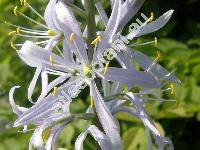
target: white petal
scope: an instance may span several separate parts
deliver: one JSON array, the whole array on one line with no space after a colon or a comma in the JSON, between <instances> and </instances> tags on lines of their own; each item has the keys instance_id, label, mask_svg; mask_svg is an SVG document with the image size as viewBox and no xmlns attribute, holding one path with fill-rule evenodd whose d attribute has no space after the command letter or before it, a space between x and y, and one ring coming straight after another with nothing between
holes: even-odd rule
<instances>
[{"instance_id":1,"label":"white petal","mask_svg":"<svg viewBox=\"0 0 200 150\"><path fill-rule=\"evenodd\" d=\"M80 134L75 143L75 150L83 150L83 142L84 142L87 135L87 134L91 134L94 138L96 142L97 141L99 144L102 150L110 150L111 148L111 144L109 138L95 126L93 125L92 125L88 127L84 132Z\"/></svg>"},{"instance_id":2,"label":"white petal","mask_svg":"<svg viewBox=\"0 0 200 150\"><path fill-rule=\"evenodd\" d=\"M39 68L37 68L33 78L28 88L28 98L31 103L33 103L32 99L32 95L36 85L36 83L38 79L41 72L41 69Z\"/></svg>"},{"instance_id":3,"label":"white petal","mask_svg":"<svg viewBox=\"0 0 200 150\"><path fill-rule=\"evenodd\" d=\"M92 96L94 100L94 104L97 112L98 117L104 130L106 134L109 138L112 144L112 148L116 150L122 149L121 148L121 141L119 131L119 127L117 122L114 117L113 117L111 113L106 106L97 88L95 83L92 81L90 89L91 89L91 96Z\"/></svg>"},{"instance_id":4,"label":"white petal","mask_svg":"<svg viewBox=\"0 0 200 150\"><path fill-rule=\"evenodd\" d=\"M173 10L170 10L164 14L154 21L149 23L145 25L140 27L139 29L135 30L134 30L130 33L127 35L127 38L132 40L133 38L138 37L142 35L143 35L154 32L158 30L164 26L169 20L171 17L173 13Z\"/></svg>"},{"instance_id":5,"label":"white petal","mask_svg":"<svg viewBox=\"0 0 200 150\"><path fill-rule=\"evenodd\" d=\"M20 106L16 105L13 97L15 90L15 89L20 88L20 86L16 86L12 88L11 89L9 93L9 102L12 108L14 113L18 115L19 115L28 110L29 109L22 107L18 107Z\"/></svg>"},{"instance_id":6,"label":"white petal","mask_svg":"<svg viewBox=\"0 0 200 150\"><path fill-rule=\"evenodd\" d=\"M99 46L97 50L94 54L94 60L96 60L98 56L98 54L102 54L108 47L110 42L112 41L113 37L116 33L118 26L120 18L121 10L121 0L116 0L115 2L111 16L109 20L106 28L104 33L103 34L101 42L100 41Z\"/></svg>"},{"instance_id":7,"label":"white petal","mask_svg":"<svg viewBox=\"0 0 200 150\"><path fill-rule=\"evenodd\" d=\"M104 25L107 26L109 20L108 19L107 15L100 2L97 2L95 5L100 16L102 21L103 21Z\"/></svg>"},{"instance_id":8,"label":"white petal","mask_svg":"<svg viewBox=\"0 0 200 150\"><path fill-rule=\"evenodd\" d=\"M118 31L121 31L124 27L134 16L139 10L143 4L145 0L126 0L124 4L122 6L122 10L123 10L121 14L120 22L119 24Z\"/></svg>"}]
</instances>

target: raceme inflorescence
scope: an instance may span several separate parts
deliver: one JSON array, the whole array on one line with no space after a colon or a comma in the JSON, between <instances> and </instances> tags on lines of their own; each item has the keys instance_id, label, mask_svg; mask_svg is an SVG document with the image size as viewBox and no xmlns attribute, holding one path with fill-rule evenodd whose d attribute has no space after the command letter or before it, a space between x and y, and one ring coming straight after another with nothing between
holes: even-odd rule
<instances>
[{"instance_id":1,"label":"raceme inflorescence","mask_svg":"<svg viewBox=\"0 0 200 150\"><path fill-rule=\"evenodd\" d=\"M14 97L15 90L21 87L17 85L10 89L9 97L9 101L14 113L19 117L14 123L14 128L23 127L23 133L27 132L30 125L36 126L29 143L29 149L35 148L41 150L46 150L57 149L58 136L67 125L79 119L88 120L92 122L77 138L75 145L75 150L82 150L84 141L89 133L98 144L98 147L104 150L119 150L123 148L121 142L119 122L114 115L119 112L124 112L141 120L145 127L148 139L148 149L152 149L153 144L152 140L153 138L158 149L165 149L166 146L173 150L173 145L169 138L163 137L156 128L153 122L145 109L145 102L152 100L157 100L161 102L169 101L161 98L161 93L169 91L172 95L174 92L174 84L181 83L173 73L168 71L158 64L162 54L158 52L157 57L153 60L144 54L135 49L135 46L153 44L157 46L158 42L157 38L149 42L143 43L132 43L131 41L143 35L154 32L163 27L169 20L173 13L173 10L169 10L156 20L152 12L149 18L142 13L141 16L144 21L140 19L136 19L136 23L130 24L128 34L123 34L123 30L128 22L134 17L141 7L145 0L110 0L111 14L107 14L100 1L86 0L81 1L83 7L76 6L73 0L49 0L43 16L25 0L20 0L21 6L28 8L40 18L44 23L41 23L27 16L19 10L19 6L14 7L14 14L25 18L38 26L38 30L24 27L5 22L9 25L17 29L10 32L9 36L17 36L26 40L22 43L17 43L11 42L11 47L16 50L20 58L29 66L36 70L32 80L28 88L28 99L33 106L30 108L21 107L15 104ZM87 87L89 87L91 100L87 110L83 113L77 114L70 113L70 103ZM41 76L41 92L37 99L32 98L36 83ZM86 20L84 22L78 22L76 15L79 15ZM99 22L103 23L104 29L99 29L97 25ZM43 135L48 129L49 134L44 139ZM49 76L54 76L53 81Z\"/></svg>"}]
</instances>

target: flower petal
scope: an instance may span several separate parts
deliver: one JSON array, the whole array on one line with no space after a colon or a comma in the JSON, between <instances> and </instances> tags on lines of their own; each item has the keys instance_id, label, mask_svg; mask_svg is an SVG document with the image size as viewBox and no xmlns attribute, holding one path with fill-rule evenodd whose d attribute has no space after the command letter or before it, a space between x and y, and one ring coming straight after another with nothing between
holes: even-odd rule
<instances>
[{"instance_id":1,"label":"flower petal","mask_svg":"<svg viewBox=\"0 0 200 150\"><path fill-rule=\"evenodd\" d=\"M131 93L126 94L130 97L130 101L135 105L137 112L138 115L141 120L147 128L151 131L154 136L157 146L158 144L159 149L165 149L165 146L168 145L169 145L169 149L172 150L173 150L173 145L170 140L164 137L162 137L154 125L153 122L143 107L143 106L141 102L140 98L132 93Z\"/></svg>"},{"instance_id":2,"label":"flower petal","mask_svg":"<svg viewBox=\"0 0 200 150\"><path fill-rule=\"evenodd\" d=\"M79 25L75 17L71 11L63 2L59 1L56 5L56 12L59 23L62 30L65 36L65 37L70 39L70 36L73 32L74 36L74 38L73 42L69 42L67 39L67 42L71 49L76 50L78 56L82 63L86 64L87 65L89 63L88 60L86 48Z\"/></svg>"},{"instance_id":3,"label":"flower petal","mask_svg":"<svg viewBox=\"0 0 200 150\"><path fill-rule=\"evenodd\" d=\"M142 6L145 0L126 0L122 6L122 10L123 10L121 13L120 22L118 27L118 31L119 31L123 30L124 26L128 23L139 10Z\"/></svg>"},{"instance_id":4,"label":"flower petal","mask_svg":"<svg viewBox=\"0 0 200 150\"><path fill-rule=\"evenodd\" d=\"M59 29L58 23L56 22L55 11L55 6L57 2L57 0L49 0L49 2L45 10L44 17L45 20L47 25L49 28L50 29L52 29L58 31Z\"/></svg>"},{"instance_id":5,"label":"flower petal","mask_svg":"<svg viewBox=\"0 0 200 150\"><path fill-rule=\"evenodd\" d=\"M160 65L158 64L156 64L148 71L157 78L161 80L161 79L166 81L169 82L173 82L177 84L181 83L181 81L173 74L168 71ZM131 54L132 56L139 65L145 70L147 70L153 63L153 59L152 61L149 57L142 53L133 49L130 49Z\"/></svg>"},{"instance_id":6,"label":"flower petal","mask_svg":"<svg viewBox=\"0 0 200 150\"><path fill-rule=\"evenodd\" d=\"M109 42L111 42L113 38L113 37L116 33L120 18L121 10L121 0L115 0L115 2L111 16L109 20L106 28L104 33L103 34L101 42L100 41L99 46L96 53L94 55L94 60L96 60L98 56L96 55L101 54L108 48L109 44Z\"/></svg>"},{"instance_id":7,"label":"flower petal","mask_svg":"<svg viewBox=\"0 0 200 150\"><path fill-rule=\"evenodd\" d=\"M111 113L106 106L97 88L95 83L92 80L91 84L90 89L91 87L91 96L93 97L94 101L95 108L99 119L104 130L106 134L109 138L112 144L112 148L116 150L122 149L121 148L121 143L119 131L119 127L116 120L115 119L112 115Z\"/></svg>"},{"instance_id":8,"label":"flower petal","mask_svg":"<svg viewBox=\"0 0 200 150\"><path fill-rule=\"evenodd\" d=\"M154 32L158 30L164 26L169 20L171 17L173 13L173 10L170 10L164 14L154 21L149 23L145 25L140 27L139 29L135 30L134 30L127 35L127 38L132 40L132 39L140 36L143 35Z\"/></svg>"},{"instance_id":9,"label":"flower petal","mask_svg":"<svg viewBox=\"0 0 200 150\"><path fill-rule=\"evenodd\" d=\"M107 26L108 22L109 21L106 13L100 2L97 2L95 5L100 16L102 21L103 21L104 25Z\"/></svg>"},{"instance_id":10,"label":"flower petal","mask_svg":"<svg viewBox=\"0 0 200 150\"><path fill-rule=\"evenodd\" d=\"M158 81L150 74L146 72L140 72L133 70L110 67L108 70L106 77L109 80L121 83L122 84L126 84L127 86L127 88L131 88L137 85L141 86L145 88L159 88L163 85Z\"/></svg>"},{"instance_id":11,"label":"flower petal","mask_svg":"<svg viewBox=\"0 0 200 150\"><path fill-rule=\"evenodd\" d=\"M32 42L30 41L26 41L23 45L20 51L18 51L18 53L21 59L28 65L32 67L38 67L42 68L44 66L42 65L51 66L49 59L49 58L51 54L46 50L36 45ZM65 64L65 61L60 57L54 54L52 54L52 56L54 60L54 65Z\"/></svg>"},{"instance_id":12,"label":"flower petal","mask_svg":"<svg viewBox=\"0 0 200 150\"><path fill-rule=\"evenodd\" d=\"M12 88L11 89L9 93L9 102L12 108L14 113L18 115L19 115L28 110L29 109L22 107L18 107L20 106L16 105L13 97L15 90L16 89L21 87L19 86L15 86Z\"/></svg>"},{"instance_id":13,"label":"flower petal","mask_svg":"<svg viewBox=\"0 0 200 150\"><path fill-rule=\"evenodd\" d=\"M102 150L110 150L111 148L111 144L109 138L95 126L94 125L90 125L84 132L80 134L75 143L75 150L83 150L83 143L87 135L87 134L91 134L94 138L96 142L97 141L99 144Z\"/></svg>"}]
</instances>

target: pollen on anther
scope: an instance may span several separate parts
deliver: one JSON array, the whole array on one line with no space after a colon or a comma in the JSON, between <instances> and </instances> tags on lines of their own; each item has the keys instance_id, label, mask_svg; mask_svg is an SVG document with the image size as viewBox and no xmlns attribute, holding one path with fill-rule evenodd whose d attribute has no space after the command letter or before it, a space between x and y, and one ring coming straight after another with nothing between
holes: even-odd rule
<instances>
[{"instance_id":1,"label":"pollen on anther","mask_svg":"<svg viewBox=\"0 0 200 150\"><path fill-rule=\"evenodd\" d=\"M70 42L73 43L74 41L74 33L71 33L70 38Z\"/></svg>"},{"instance_id":2,"label":"pollen on anther","mask_svg":"<svg viewBox=\"0 0 200 150\"><path fill-rule=\"evenodd\" d=\"M107 63L104 70L104 75L106 75L108 71L109 65L109 63Z\"/></svg>"},{"instance_id":3,"label":"pollen on anther","mask_svg":"<svg viewBox=\"0 0 200 150\"><path fill-rule=\"evenodd\" d=\"M91 43L91 45L94 45L101 41L101 36L97 36Z\"/></svg>"},{"instance_id":4,"label":"pollen on anther","mask_svg":"<svg viewBox=\"0 0 200 150\"><path fill-rule=\"evenodd\" d=\"M158 40L156 36L154 39L154 43L157 48L158 45Z\"/></svg>"},{"instance_id":5,"label":"pollen on anther","mask_svg":"<svg viewBox=\"0 0 200 150\"><path fill-rule=\"evenodd\" d=\"M94 101L92 97L91 96L90 103L90 107L93 108L94 106Z\"/></svg>"},{"instance_id":6,"label":"pollen on anther","mask_svg":"<svg viewBox=\"0 0 200 150\"><path fill-rule=\"evenodd\" d=\"M160 51L157 51L157 55L156 59L157 63L161 58L161 54Z\"/></svg>"},{"instance_id":7,"label":"pollen on anther","mask_svg":"<svg viewBox=\"0 0 200 150\"><path fill-rule=\"evenodd\" d=\"M149 14L151 15L150 20L151 21L155 20L154 19L154 13L152 12Z\"/></svg>"},{"instance_id":8,"label":"pollen on anther","mask_svg":"<svg viewBox=\"0 0 200 150\"><path fill-rule=\"evenodd\" d=\"M17 32L16 31L12 31L7 34L10 36L15 35Z\"/></svg>"},{"instance_id":9,"label":"pollen on anther","mask_svg":"<svg viewBox=\"0 0 200 150\"><path fill-rule=\"evenodd\" d=\"M15 6L13 10L13 11L16 17L17 16L18 16L17 10L17 6Z\"/></svg>"},{"instance_id":10,"label":"pollen on anther","mask_svg":"<svg viewBox=\"0 0 200 150\"><path fill-rule=\"evenodd\" d=\"M19 34L20 34L20 27L17 27L16 33Z\"/></svg>"},{"instance_id":11,"label":"pollen on anther","mask_svg":"<svg viewBox=\"0 0 200 150\"><path fill-rule=\"evenodd\" d=\"M16 50L17 50L17 49L12 41L10 44L13 49Z\"/></svg>"},{"instance_id":12,"label":"pollen on anther","mask_svg":"<svg viewBox=\"0 0 200 150\"><path fill-rule=\"evenodd\" d=\"M53 60L53 56L51 55L50 54L49 58L51 66L53 66L53 62L54 64Z\"/></svg>"},{"instance_id":13,"label":"pollen on anther","mask_svg":"<svg viewBox=\"0 0 200 150\"><path fill-rule=\"evenodd\" d=\"M53 96L56 96L58 88L56 87L54 87L53 94Z\"/></svg>"},{"instance_id":14,"label":"pollen on anther","mask_svg":"<svg viewBox=\"0 0 200 150\"><path fill-rule=\"evenodd\" d=\"M170 85L171 92L169 93L172 94L174 93L174 86L172 82Z\"/></svg>"}]
</instances>

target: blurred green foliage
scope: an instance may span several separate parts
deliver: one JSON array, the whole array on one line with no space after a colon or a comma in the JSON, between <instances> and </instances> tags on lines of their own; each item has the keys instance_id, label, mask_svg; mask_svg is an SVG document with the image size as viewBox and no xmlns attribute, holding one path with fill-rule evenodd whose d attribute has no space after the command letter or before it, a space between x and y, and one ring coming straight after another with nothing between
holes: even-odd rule
<instances>
[{"instance_id":1,"label":"blurred green foliage","mask_svg":"<svg viewBox=\"0 0 200 150\"><path fill-rule=\"evenodd\" d=\"M171 95L166 93L162 96L169 99L176 99L178 102L167 102L161 104L157 102L148 102L147 107L148 111L155 121L157 127L163 135L170 137L174 143L176 150L198 150L200 146L200 129L200 74L200 16L198 15L200 4L199 0L170 0L166 1L156 0L148 0L145 4L140 12L147 14L154 12L156 17L157 17L169 9L175 9L175 13L171 20L166 27L155 33L142 37L139 41L150 41L155 35L160 40L157 49L152 45L137 47L137 49L149 55L150 57L154 58L158 49L162 54L162 59L160 63L168 69L172 70L176 69L176 74L182 82L182 84L176 87L175 94ZM3 22L7 21L16 24L37 29L38 27L27 21L23 18L14 16L12 12L15 5L19 5L19 1L7 0L1 0L0 3L0 140L0 150L21 150L26 149L32 132L26 134L18 133L18 130L12 128L12 124L16 117L12 112L8 102L8 93L10 88L15 85L21 85L21 87L16 93L15 98L18 104L26 106L31 106L26 99L27 95L27 87L30 82L34 72L34 70L24 64L18 57L15 51L10 46L10 42L15 40L19 41L22 39L16 39L16 37L9 37L7 33L14 29ZM128 115L120 112L117 116L120 121L121 129L121 133L125 150L143 150L147 149L147 140L144 127L142 125L139 120L132 118ZM60 137L59 146L65 148L72 149L76 138L88 124L88 122L82 121L76 121L76 122L66 127L66 128ZM71 106L71 110L75 112L84 112L88 103L77 99ZM46 5L47 1L42 1L37 0L29 2L42 13ZM91 137L86 140L85 145L86 149L95 149L95 147L91 141ZM33 18L38 18L26 8L22 7L20 10ZM108 8L108 2L103 0L104 6ZM109 9L106 11L109 13Z\"/></svg>"}]
</instances>

